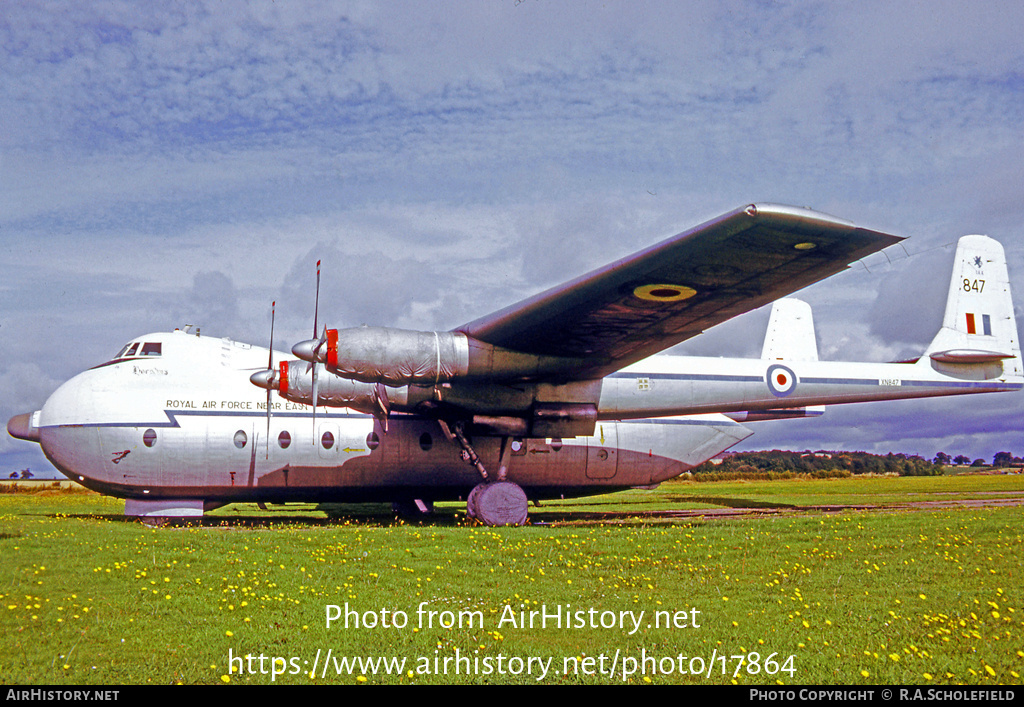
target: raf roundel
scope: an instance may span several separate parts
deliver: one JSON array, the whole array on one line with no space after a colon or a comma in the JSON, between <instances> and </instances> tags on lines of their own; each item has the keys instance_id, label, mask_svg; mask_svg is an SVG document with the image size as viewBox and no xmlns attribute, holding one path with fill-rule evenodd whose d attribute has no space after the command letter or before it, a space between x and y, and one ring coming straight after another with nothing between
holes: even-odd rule
<instances>
[{"instance_id":1,"label":"raf roundel","mask_svg":"<svg viewBox=\"0 0 1024 707\"><path fill-rule=\"evenodd\" d=\"M773 365L768 368L766 376L767 383L771 393L777 397L784 397L788 396L795 390L797 382L796 376L792 370L785 366L781 365Z\"/></svg>"},{"instance_id":2,"label":"raf roundel","mask_svg":"<svg viewBox=\"0 0 1024 707\"><path fill-rule=\"evenodd\" d=\"M696 290L687 286L671 284L650 284L636 287L633 292L635 296L641 299L658 302L674 302L688 299L696 294Z\"/></svg>"}]
</instances>

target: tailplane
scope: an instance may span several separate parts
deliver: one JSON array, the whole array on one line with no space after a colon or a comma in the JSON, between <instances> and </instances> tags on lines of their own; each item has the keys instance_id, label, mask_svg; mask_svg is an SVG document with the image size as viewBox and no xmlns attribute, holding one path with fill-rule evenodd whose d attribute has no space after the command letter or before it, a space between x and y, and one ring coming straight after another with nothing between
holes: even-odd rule
<instances>
[{"instance_id":1,"label":"tailplane","mask_svg":"<svg viewBox=\"0 0 1024 707\"><path fill-rule=\"evenodd\" d=\"M1024 374L1004 250L1001 244L987 236L969 235L959 239L954 262L953 272L942 326L922 357L921 363L954 374L985 368L985 378L1001 377L1021 378Z\"/></svg>"}]
</instances>

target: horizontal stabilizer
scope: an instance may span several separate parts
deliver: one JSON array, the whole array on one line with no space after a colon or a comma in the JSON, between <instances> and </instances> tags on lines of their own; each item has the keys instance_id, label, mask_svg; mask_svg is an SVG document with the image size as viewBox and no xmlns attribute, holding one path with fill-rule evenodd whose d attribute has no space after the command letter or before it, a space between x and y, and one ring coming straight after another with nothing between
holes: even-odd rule
<instances>
[{"instance_id":1,"label":"horizontal stabilizer","mask_svg":"<svg viewBox=\"0 0 1024 707\"><path fill-rule=\"evenodd\" d=\"M785 408L726 413L724 415L737 422L751 422L816 417L825 413L825 405L816 405L794 408Z\"/></svg>"},{"instance_id":2,"label":"horizontal stabilizer","mask_svg":"<svg viewBox=\"0 0 1024 707\"><path fill-rule=\"evenodd\" d=\"M955 349L951 350L941 351L930 354L932 360L948 363L990 363L1000 361L1006 359L1014 358L1015 354L973 349Z\"/></svg>"}]
</instances>

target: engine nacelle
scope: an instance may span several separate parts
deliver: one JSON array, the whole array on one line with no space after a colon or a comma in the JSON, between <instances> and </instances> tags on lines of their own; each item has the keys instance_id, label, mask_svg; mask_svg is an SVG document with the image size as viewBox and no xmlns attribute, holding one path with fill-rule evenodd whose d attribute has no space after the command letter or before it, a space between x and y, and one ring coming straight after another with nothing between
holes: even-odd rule
<instances>
[{"instance_id":1,"label":"engine nacelle","mask_svg":"<svg viewBox=\"0 0 1024 707\"><path fill-rule=\"evenodd\" d=\"M381 383L391 386L416 385L431 386L456 380L527 380L564 374L568 376L585 362L574 359L526 354L497 347L471 338L460 332L417 331L365 326L341 330L327 330L326 344L314 356L326 364L329 370L341 377L367 383ZM304 342L293 349L296 353L312 351L311 342Z\"/></svg>"},{"instance_id":2,"label":"engine nacelle","mask_svg":"<svg viewBox=\"0 0 1024 707\"><path fill-rule=\"evenodd\" d=\"M368 414L376 414L380 409L375 384L362 382L339 377L322 370L318 375L317 386L317 405L328 407L344 407ZM306 370L308 366L305 362L283 361L279 365L279 373L276 381L279 394L289 401L313 405L312 384L312 374ZM408 401L408 388L403 386L396 388L390 387L386 389L387 398L390 403L399 406L405 406Z\"/></svg>"},{"instance_id":3,"label":"engine nacelle","mask_svg":"<svg viewBox=\"0 0 1024 707\"><path fill-rule=\"evenodd\" d=\"M367 383L379 382L393 386L410 384L433 385L450 381L454 378L466 376L469 370L468 340L466 336L449 332L422 332L379 327L360 327L341 330L328 330L327 335L325 363L330 371L344 378Z\"/></svg>"}]
</instances>

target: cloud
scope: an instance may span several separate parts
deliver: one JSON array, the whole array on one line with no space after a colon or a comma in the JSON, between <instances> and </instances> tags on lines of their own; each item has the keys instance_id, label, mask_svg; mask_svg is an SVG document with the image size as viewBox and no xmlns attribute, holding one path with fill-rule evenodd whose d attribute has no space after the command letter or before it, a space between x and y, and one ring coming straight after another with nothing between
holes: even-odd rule
<instances>
[{"instance_id":1,"label":"cloud","mask_svg":"<svg viewBox=\"0 0 1024 707\"><path fill-rule=\"evenodd\" d=\"M211 333L235 333L239 328L239 311L238 296L232 280L222 272L200 272L195 275L187 303L184 309L184 315L190 322L199 321L206 325Z\"/></svg>"},{"instance_id":2,"label":"cloud","mask_svg":"<svg viewBox=\"0 0 1024 707\"><path fill-rule=\"evenodd\" d=\"M1024 247L1018 243L1024 215L1019 118L1022 112L1020 3L841 6L833 3L646 3L641 13L628 3L357 3L140 5L116 0L103 3L11 3L0 23L5 71L0 77L0 333L0 355L13 364L38 366L40 386L54 386L142 333L197 322L205 331L261 343L269 334L269 303L278 301L277 341L298 341L311 333L315 260L325 261L320 319L335 327L371 323L417 328L453 328L753 200L805 205L911 239L890 253L800 293L813 305L823 359L889 360L920 350L941 311L944 246L967 232L984 232L1006 243L1014 289L1024 293ZM794 435L853 441L912 439L913 428L870 423L887 406L869 406L868 419L848 429L841 414L793 424ZM687 353L757 355L767 313L759 311L687 343ZM971 401L973 419L998 431L1014 424L1001 395ZM962 428L955 408L907 403L936 442L943 426Z\"/></svg>"},{"instance_id":3,"label":"cloud","mask_svg":"<svg viewBox=\"0 0 1024 707\"><path fill-rule=\"evenodd\" d=\"M0 416L5 421L18 414L26 413L41 409L42 405L60 382L49 374L36 362L8 362L0 371ZM24 447L24 442L12 438L5 433L0 436L0 457L10 452L16 452ZM0 473L0 478L6 478L5 474Z\"/></svg>"}]
</instances>

